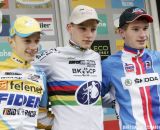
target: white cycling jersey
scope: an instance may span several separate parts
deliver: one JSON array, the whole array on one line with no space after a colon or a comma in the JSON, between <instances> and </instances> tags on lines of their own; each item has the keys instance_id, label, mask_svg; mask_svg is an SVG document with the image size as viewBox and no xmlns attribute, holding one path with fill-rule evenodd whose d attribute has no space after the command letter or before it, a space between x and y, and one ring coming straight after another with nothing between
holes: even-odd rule
<instances>
[{"instance_id":1,"label":"white cycling jersey","mask_svg":"<svg viewBox=\"0 0 160 130\"><path fill-rule=\"evenodd\" d=\"M47 82L48 86L49 98L51 102L52 107L52 111L55 115L54 124L52 129L55 130L103 130L103 112L101 100L101 83L102 79L101 72L101 62L99 54L91 50L85 50L81 51L71 46L64 47L59 47L56 49L52 49L48 51L44 52L40 55L36 56L40 63L38 65L42 65L47 75Z\"/></svg>"}]
</instances>

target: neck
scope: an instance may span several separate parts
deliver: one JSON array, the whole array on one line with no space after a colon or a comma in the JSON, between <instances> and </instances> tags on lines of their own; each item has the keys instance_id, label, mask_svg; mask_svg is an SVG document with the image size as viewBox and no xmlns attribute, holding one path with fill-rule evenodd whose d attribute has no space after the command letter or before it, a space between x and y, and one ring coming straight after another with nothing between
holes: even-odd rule
<instances>
[{"instance_id":1,"label":"neck","mask_svg":"<svg viewBox=\"0 0 160 130\"><path fill-rule=\"evenodd\" d=\"M76 43L70 40L69 41L69 45L81 51L84 51L88 49L84 48L81 47Z\"/></svg>"}]
</instances>

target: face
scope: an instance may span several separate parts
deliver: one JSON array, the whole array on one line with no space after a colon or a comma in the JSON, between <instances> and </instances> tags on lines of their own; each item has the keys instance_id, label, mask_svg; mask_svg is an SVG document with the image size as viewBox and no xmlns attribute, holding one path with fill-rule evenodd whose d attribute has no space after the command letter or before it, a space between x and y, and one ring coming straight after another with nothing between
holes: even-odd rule
<instances>
[{"instance_id":1,"label":"face","mask_svg":"<svg viewBox=\"0 0 160 130\"><path fill-rule=\"evenodd\" d=\"M124 40L125 44L130 47L137 49L141 49L145 48L147 43L146 41L148 38L148 31L149 23L145 20L136 20L133 22L128 24L128 27L125 29L120 29L120 34Z\"/></svg>"},{"instance_id":2,"label":"face","mask_svg":"<svg viewBox=\"0 0 160 130\"><path fill-rule=\"evenodd\" d=\"M87 49L89 49L90 48L92 44L95 39L96 35L96 31L98 24L96 20L90 20L86 21L82 23L77 25L75 24L69 24L67 25L67 29L70 34L71 38L71 40L77 44L81 47Z\"/></svg>"},{"instance_id":3,"label":"face","mask_svg":"<svg viewBox=\"0 0 160 130\"><path fill-rule=\"evenodd\" d=\"M17 35L16 34L13 38L9 39L11 40L9 41L13 50L13 52L14 52L20 57L25 60L25 61L30 62L34 60L36 53L37 55L38 49L40 38L40 33L38 32L39 33L35 33L28 37L24 38L20 37Z\"/></svg>"}]
</instances>

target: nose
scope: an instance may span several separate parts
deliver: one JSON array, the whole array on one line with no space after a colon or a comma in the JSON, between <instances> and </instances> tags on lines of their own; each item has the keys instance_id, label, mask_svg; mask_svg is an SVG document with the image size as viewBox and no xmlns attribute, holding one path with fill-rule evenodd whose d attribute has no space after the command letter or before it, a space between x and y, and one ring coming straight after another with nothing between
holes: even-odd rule
<instances>
[{"instance_id":1,"label":"nose","mask_svg":"<svg viewBox=\"0 0 160 130\"><path fill-rule=\"evenodd\" d=\"M93 35L93 33L91 29L87 29L86 34L87 38L91 38Z\"/></svg>"},{"instance_id":2,"label":"nose","mask_svg":"<svg viewBox=\"0 0 160 130\"><path fill-rule=\"evenodd\" d=\"M39 44L35 43L31 43L33 44L30 44L29 48L34 51L38 51Z\"/></svg>"},{"instance_id":3,"label":"nose","mask_svg":"<svg viewBox=\"0 0 160 130\"><path fill-rule=\"evenodd\" d=\"M141 30L140 33L140 37L144 39L145 37L147 40L147 31Z\"/></svg>"}]
</instances>

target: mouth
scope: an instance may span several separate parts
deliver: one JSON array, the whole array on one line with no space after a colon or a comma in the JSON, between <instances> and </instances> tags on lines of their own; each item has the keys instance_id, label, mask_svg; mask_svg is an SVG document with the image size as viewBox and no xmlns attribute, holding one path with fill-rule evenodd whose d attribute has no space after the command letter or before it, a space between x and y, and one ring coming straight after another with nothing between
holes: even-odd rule
<instances>
[{"instance_id":1,"label":"mouth","mask_svg":"<svg viewBox=\"0 0 160 130\"><path fill-rule=\"evenodd\" d=\"M143 44L144 44L146 40L137 40L138 43Z\"/></svg>"},{"instance_id":2,"label":"mouth","mask_svg":"<svg viewBox=\"0 0 160 130\"><path fill-rule=\"evenodd\" d=\"M34 57L36 55L38 51L36 50L27 50L24 52L32 57Z\"/></svg>"},{"instance_id":3,"label":"mouth","mask_svg":"<svg viewBox=\"0 0 160 130\"><path fill-rule=\"evenodd\" d=\"M94 41L88 40L84 40L85 43L92 43Z\"/></svg>"}]
</instances>

